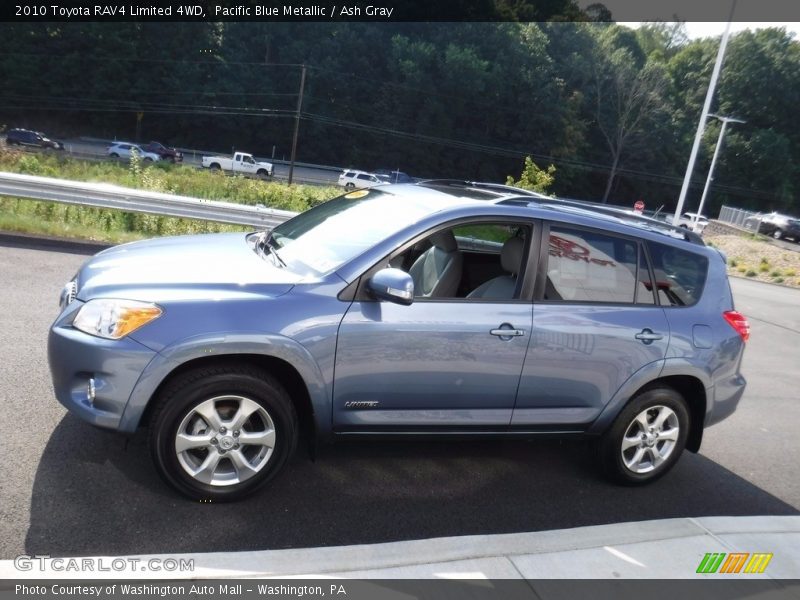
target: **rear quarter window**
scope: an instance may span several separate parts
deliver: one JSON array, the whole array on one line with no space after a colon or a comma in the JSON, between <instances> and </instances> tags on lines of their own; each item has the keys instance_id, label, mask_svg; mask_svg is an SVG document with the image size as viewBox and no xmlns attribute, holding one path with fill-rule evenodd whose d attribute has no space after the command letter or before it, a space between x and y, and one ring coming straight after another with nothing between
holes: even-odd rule
<instances>
[{"instance_id":1,"label":"rear quarter window","mask_svg":"<svg viewBox=\"0 0 800 600\"><path fill-rule=\"evenodd\" d=\"M663 306L690 306L696 304L701 297L707 276L708 266L708 259L698 254L667 245L652 242L648 244L654 273L659 303Z\"/></svg>"}]
</instances>

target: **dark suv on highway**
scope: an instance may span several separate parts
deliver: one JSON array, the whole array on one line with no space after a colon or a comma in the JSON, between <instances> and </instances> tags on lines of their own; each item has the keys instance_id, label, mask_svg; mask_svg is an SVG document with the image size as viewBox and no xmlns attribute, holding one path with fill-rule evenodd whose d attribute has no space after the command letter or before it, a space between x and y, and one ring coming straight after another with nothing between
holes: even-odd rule
<instances>
[{"instance_id":1,"label":"dark suv on highway","mask_svg":"<svg viewBox=\"0 0 800 600\"><path fill-rule=\"evenodd\" d=\"M183 161L183 154L175 148L166 146L159 142L152 141L147 144L142 146L142 149L146 152L151 152L157 154L162 160L166 160L174 163Z\"/></svg>"},{"instance_id":2,"label":"dark suv on highway","mask_svg":"<svg viewBox=\"0 0 800 600\"><path fill-rule=\"evenodd\" d=\"M200 235L136 242L105 250L87 262L61 292L61 311L49 334L49 359L57 400L88 422L125 433L147 426L154 464L165 480L189 497L224 501L242 497L269 481L287 462L303 429L318 441L370 437L584 435L597 439L600 462L612 479L629 484L647 483L667 473L685 448L697 452L705 429L733 413L746 387L739 369L750 326L735 310L723 256L690 231L622 212L603 212L499 186L441 181L356 190L307 211L267 232Z\"/></svg>"},{"instance_id":3,"label":"dark suv on highway","mask_svg":"<svg viewBox=\"0 0 800 600\"><path fill-rule=\"evenodd\" d=\"M46 137L43 133L24 129L12 129L7 132L6 141L8 146L16 145L48 149L63 150L64 148L63 143Z\"/></svg>"}]
</instances>

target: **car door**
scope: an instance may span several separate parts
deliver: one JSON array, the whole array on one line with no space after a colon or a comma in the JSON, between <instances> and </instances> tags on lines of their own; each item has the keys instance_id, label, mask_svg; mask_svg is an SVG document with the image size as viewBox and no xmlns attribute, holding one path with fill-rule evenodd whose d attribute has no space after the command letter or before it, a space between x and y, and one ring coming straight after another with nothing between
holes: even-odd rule
<instances>
[{"instance_id":1,"label":"car door","mask_svg":"<svg viewBox=\"0 0 800 600\"><path fill-rule=\"evenodd\" d=\"M617 391L634 373L650 365L657 365L665 356L671 334L663 308L656 304L650 269L644 246L637 240L583 228L554 225L549 229L546 261L540 265L541 297L534 301L532 339L525 361L511 427L564 427L578 430L594 420Z\"/></svg>"},{"instance_id":2,"label":"car door","mask_svg":"<svg viewBox=\"0 0 800 600\"><path fill-rule=\"evenodd\" d=\"M436 430L506 429L510 421L531 327L531 303L524 296L530 225L524 224L527 233L516 277L516 292L507 298L486 299L465 297L468 290L460 289L457 297L418 297L408 306L374 300L360 292L342 320L338 334L333 401L333 424L336 431ZM501 243L495 242L493 247L484 246L484 262L495 261L495 276L504 277L500 262ZM388 264L402 266L404 256L389 257L372 270L372 274ZM464 240L455 234L459 246L452 251L461 255ZM427 243L415 241L407 252L415 251ZM415 261L424 260L427 255L423 252ZM468 280L465 272L460 280Z\"/></svg>"}]
</instances>

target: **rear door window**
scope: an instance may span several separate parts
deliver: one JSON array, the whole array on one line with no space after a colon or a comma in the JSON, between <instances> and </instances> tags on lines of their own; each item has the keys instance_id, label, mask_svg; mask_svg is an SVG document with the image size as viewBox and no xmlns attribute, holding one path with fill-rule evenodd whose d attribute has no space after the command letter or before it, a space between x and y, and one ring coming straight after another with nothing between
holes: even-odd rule
<instances>
[{"instance_id":1,"label":"rear door window","mask_svg":"<svg viewBox=\"0 0 800 600\"><path fill-rule=\"evenodd\" d=\"M545 300L551 300L567 302L635 303L637 291L637 267L639 263L639 246L633 241L598 232L553 226L550 230ZM640 302L646 302L646 286L644 290Z\"/></svg>"}]
</instances>

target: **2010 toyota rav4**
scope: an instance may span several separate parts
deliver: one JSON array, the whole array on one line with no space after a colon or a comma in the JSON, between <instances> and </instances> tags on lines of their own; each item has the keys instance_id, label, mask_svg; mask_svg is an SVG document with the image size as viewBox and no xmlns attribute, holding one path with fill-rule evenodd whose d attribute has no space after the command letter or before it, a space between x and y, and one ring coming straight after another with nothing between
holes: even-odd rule
<instances>
[{"instance_id":1,"label":"2010 toyota rav4","mask_svg":"<svg viewBox=\"0 0 800 600\"><path fill-rule=\"evenodd\" d=\"M584 434L598 437L601 462L612 477L624 483L647 483L669 471L685 448L698 451L704 429L733 413L746 387L739 370L749 324L734 308L723 256L689 231L622 213L615 216L494 186L440 181L354 191L307 211L266 233L201 235L136 242L108 249L91 258L62 292L62 309L49 334L49 358L57 399L92 424L129 433L147 425L152 456L160 474L179 491L194 498L231 500L252 492L276 475L295 448L301 426L321 440L359 436Z\"/></svg>"}]
</instances>

